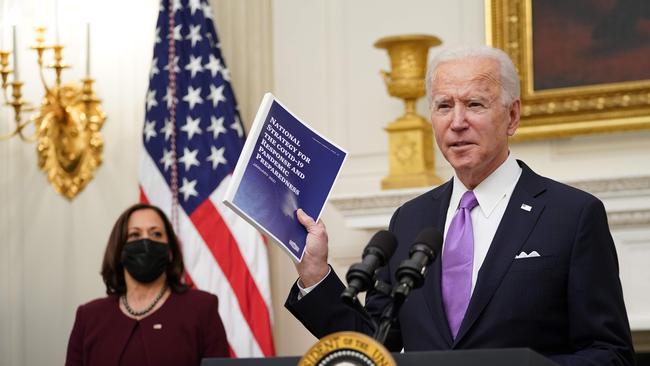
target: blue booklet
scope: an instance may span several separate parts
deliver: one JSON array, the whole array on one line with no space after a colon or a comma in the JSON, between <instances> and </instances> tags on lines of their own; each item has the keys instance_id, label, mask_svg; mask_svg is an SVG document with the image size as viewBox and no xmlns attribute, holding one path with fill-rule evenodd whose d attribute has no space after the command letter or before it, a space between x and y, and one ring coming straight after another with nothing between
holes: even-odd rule
<instances>
[{"instance_id":1,"label":"blue booklet","mask_svg":"<svg viewBox=\"0 0 650 366\"><path fill-rule=\"evenodd\" d=\"M305 247L307 232L297 219L297 209L301 208L310 216L318 220L348 153L320 134L292 113L271 94L267 92L262 101L234 171L232 179L225 196L224 203L287 251L294 260L301 261Z\"/></svg>"}]
</instances>

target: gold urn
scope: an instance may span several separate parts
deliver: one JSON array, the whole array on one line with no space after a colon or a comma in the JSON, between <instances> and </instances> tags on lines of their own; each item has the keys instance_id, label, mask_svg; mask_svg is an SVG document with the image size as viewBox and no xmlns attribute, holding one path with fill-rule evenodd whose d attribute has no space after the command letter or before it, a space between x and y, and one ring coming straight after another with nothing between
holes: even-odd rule
<instances>
[{"instance_id":1,"label":"gold urn","mask_svg":"<svg viewBox=\"0 0 650 366\"><path fill-rule=\"evenodd\" d=\"M432 126L429 121L416 113L415 109L417 100L425 94L425 80L427 64L427 57L429 48L441 44L440 38L428 35L400 35L381 38L373 45L378 48L386 49L389 55L391 63L391 72L382 71L389 95L405 100L405 113L385 128L389 135L389 175L383 179L381 183L382 189L392 189L435 185L443 181L433 173L435 165L434 158Z\"/></svg>"}]
</instances>

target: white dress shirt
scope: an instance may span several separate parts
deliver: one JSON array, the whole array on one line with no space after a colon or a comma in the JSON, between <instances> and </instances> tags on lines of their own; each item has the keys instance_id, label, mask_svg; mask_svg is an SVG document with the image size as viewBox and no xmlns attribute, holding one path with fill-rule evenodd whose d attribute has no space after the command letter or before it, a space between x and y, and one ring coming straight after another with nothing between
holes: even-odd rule
<instances>
[{"instance_id":1,"label":"white dress shirt","mask_svg":"<svg viewBox=\"0 0 650 366\"><path fill-rule=\"evenodd\" d=\"M479 270L485 258L497 228L502 218L513 191L522 171L514 158L509 154L507 160L473 190L479 205L471 211L474 239L474 254L472 280L472 293L475 286ZM453 189L447 214L444 235L445 239L450 224L458 208L462 195L468 190L455 174L453 180ZM326 276L317 283L305 289L298 279L297 283L299 290L298 299L300 299L315 288L324 280Z\"/></svg>"},{"instance_id":2,"label":"white dress shirt","mask_svg":"<svg viewBox=\"0 0 650 366\"><path fill-rule=\"evenodd\" d=\"M515 159L509 154L507 159L490 175L473 190L479 205L471 211L471 215L474 238L474 254L471 289L473 294L479 272L504 213L513 191L522 171ZM445 241L450 224L457 211L462 195L468 190L455 174L453 180L453 189L447 213L444 233ZM444 241L443 243L443 254L444 252Z\"/></svg>"}]
</instances>

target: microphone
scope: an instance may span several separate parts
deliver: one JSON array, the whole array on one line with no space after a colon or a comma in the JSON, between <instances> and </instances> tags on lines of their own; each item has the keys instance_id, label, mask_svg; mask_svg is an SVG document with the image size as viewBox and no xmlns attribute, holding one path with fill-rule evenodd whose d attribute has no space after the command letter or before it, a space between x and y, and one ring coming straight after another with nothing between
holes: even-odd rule
<instances>
[{"instance_id":1,"label":"microphone","mask_svg":"<svg viewBox=\"0 0 650 366\"><path fill-rule=\"evenodd\" d=\"M441 249L443 241L442 234L436 229L432 227L423 230L419 233L411 247L409 254L409 258L402 261L396 271L395 276L397 280L397 284L392 288L392 301L383 309L380 319L379 325L374 334L373 338L384 344L388 336L391 326L405 301L411 290L421 287L423 284L428 265L436 258Z\"/></svg>"},{"instance_id":2,"label":"microphone","mask_svg":"<svg viewBox=\"0 0 650 366\"><path fill-rule=\"evenodd\" d=\"M346 275L346 279L348 283L348 287L344 290L340 296L343 302L352 305L356 299L356 295L360 292L367 291L374 283L375 271L386 264L395 251L397 244L397 240L391 232L385 230L381 230L374 234L365 248L362 255L362 262L354 264L350 267Z\"/></svg>"},{"instance_id":3,"label":"microphone","mask_svg":"<svg viewBox=\"0 0 650 366\"><path fill-rule=\"evenodd\" d=\"M409 258L401 262L396 271L396 277L398 281L398 285L393 289L393 295L405 299L409 294L412 289L420 288L423 284L427 269L429 264L434 261L441 250L443 241L443 235L435 228L431 227L423 230L419 233L411 247L409 254Z\"/></svg>"}]
</instances>

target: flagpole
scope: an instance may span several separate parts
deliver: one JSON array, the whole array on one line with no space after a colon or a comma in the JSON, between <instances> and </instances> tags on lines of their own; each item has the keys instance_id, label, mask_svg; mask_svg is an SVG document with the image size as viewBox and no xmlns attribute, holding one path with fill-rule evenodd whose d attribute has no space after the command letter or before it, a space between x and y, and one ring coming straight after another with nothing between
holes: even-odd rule
<instances>
[{"instance_id":1,"label":"flagpole","mask_svg":"<svg viewBox=\"0 0 650 366\"><path fill-rule=\"evenodd\" d=\"M171 101L169 110L171 127L171 152L172 156L171 175L171 182L172 204L171 210L172 222L175 231L179 234L178 213L179 206L178 193L178 181L176 139L176 77L175 58L176 54L174 34L175 20L175 13L173 1L168 1L169 27L168 33L169 37L168 44L168 57L169 85Z\"/></svg>"}]
</instances>

